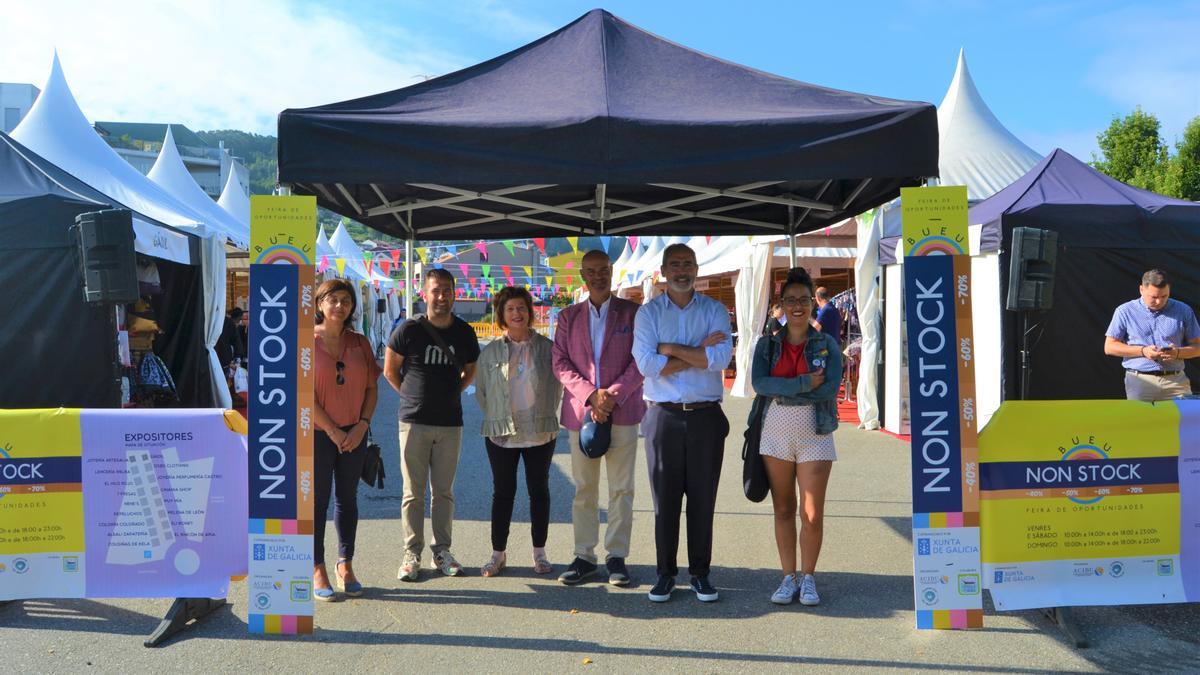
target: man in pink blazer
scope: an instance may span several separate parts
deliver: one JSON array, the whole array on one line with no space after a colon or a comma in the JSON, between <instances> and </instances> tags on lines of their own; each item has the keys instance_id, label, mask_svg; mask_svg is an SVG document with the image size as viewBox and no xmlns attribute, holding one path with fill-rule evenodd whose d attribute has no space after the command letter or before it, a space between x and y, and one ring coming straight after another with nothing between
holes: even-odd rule
<instances>
[{"instance_id":1,"label":"man in pink blazer","mask_svg":"<svg viewBox=\"0 0 1200 675\"><path fill-rule=\"evenodd\" d=\"M634 318L640 306L611 293L612 265L605 251L591 250L581 260L581 274L589 293L589 298L564 310L558 315L553 352L553 368L564 387L560 422L568 431L576 495L573 502L575 559L558 579L568 585L578 584L598 572L598 559L595 550L599 542L598 491L602 461L607 467L609 494L608 520L605 534L606 566L610 585L625 586L631 581L625 562L630 544L638 427L647 408L642 397L642 377L632 356ZM580 450L579 437L585 414L601 423L611 421L611 442L603 457L591 459Z\"/></svg>"}]
</instances>

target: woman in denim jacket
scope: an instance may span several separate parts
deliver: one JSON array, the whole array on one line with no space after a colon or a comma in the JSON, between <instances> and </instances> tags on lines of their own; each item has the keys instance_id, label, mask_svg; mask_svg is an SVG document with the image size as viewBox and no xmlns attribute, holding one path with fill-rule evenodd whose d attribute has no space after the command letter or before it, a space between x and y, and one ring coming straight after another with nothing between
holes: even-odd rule
<instances>
[{"instance_id":1,"label":"woman in denim jacket","mask_svg":"<svg viewBox=\"0 0 1200 675\"><path fill-rule=\"evenodd\" d=\"M760 339L755 348L751 382L756 393L771 399L764 416L760 450L768 476L773 503L775 537L785 578L770 599L777 604L789 604L799 597L801 603L812 607L820 602L813 576L823 539L823 516L826 490L836 452L831 433L838 427L836 401L842 371L842 360L838 344L831 337L809 326L814 306L814 287L808 274L800 267L790 271L781 290L781 303L787 318L786 328L773 336ZM797 485L802 499L799 545L801 566L797 568Z\"/></svg>"},{"instance_id":2,"label":"woman in denim jacket","mask_svg":"<svg viewBox=\"0 0 1200 675\"><path fill-rule=\"evenodd\" d=\"M484 415L481 428L493 474L493 494L491 518L492 557L482 568L483 577L500 575L506 565L506 551L517 484L518 463L523 461L530 505L534 568L535 573L548 574L554 570L545 553L550 511L549 473L559 429L558 416L562 387L552 368L552 341L532 330L532 297L524 288L506 287L496 295L494 302L495 321L504 331L503 337L494 340L483 349L478 362L476 382L476 396Z\"/></svg>"}]
</instances>

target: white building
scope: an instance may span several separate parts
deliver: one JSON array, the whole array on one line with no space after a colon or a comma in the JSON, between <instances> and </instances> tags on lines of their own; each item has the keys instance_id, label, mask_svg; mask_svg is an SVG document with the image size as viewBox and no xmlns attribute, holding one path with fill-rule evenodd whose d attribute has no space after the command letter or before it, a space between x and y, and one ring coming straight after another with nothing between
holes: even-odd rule
<instances>
[{"instance_id":1,"label":"white building","mask_svg":"<svg viewBox=\"0 0 1200 675\"><path fill-rule=\"evenodd\" d=\"M231 171L235 171L235 175L244 189L248 194L248 172L240 159L232 156L222 143L217 147L211 147L185 126L173 122L171 125L179 154L189 172L204 191L214 199L219 198ZM168 124L95 121L94 127L101 137L121 156L143 174L148 174L158 157Z\"/></svg>"},{"instance_id":2,"label":"white building","mask_svg":"<svg viewBox=\"0 0 1200 675\"><path fill-rule=\"evenodd\" d=\"M19 123L29 111L40 92L38 88L31 84L17 83L0 83L0 125L0 131L10 133Z\"/></svg>"}]
</instances>

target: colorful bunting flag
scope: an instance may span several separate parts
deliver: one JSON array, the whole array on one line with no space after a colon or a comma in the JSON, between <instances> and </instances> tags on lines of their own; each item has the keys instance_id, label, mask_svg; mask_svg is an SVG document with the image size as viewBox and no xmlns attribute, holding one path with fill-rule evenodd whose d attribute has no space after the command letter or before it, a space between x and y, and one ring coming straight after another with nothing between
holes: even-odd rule
<instances>
[{"instance_id":1,"label":"colorful bunting flag","mask_svg":"<svg viewBox=\"0 0 1200 675\"><path fill-rule=\"evenodd\" d=\"M319 273L323 273L327 269L329 265L327 257L328 256L322 255L317 271Z\"/></svg>"},{"instance_id":2,"label":"colorful bunting flag","mask_svg":"<svg viewBox=\"0 0 1200 675\"><path fill-rule=\"evenodd\" d=\"M482 273L484 277L490 277L491 265L489 264L484 264L480 267L482 268Z\"/></svg>"},{"instance_id":3,"label":"colorful bunting flag","mask_svg":"<svg viewBox=\"0 0 1200 675\"><path fill-rule=\"evenodd\" d=\"M459 267L461 274L464 278L468 276L468 268L467 264L461 263L460 262Z\"/></svg>"},{"instance_id":4,"label":"colorful bunting flag","mask_svg":"<svg viewBox=\"0 0 1200 675\"><path fill-rule=\"evenodd\" d=\"M510 255L514 255L515 246L513 240L503 240L502 243L507 250Z\"/></svg>"},{"instance_id":5,"label":"colorful bunting flag","mask_svg":"<svg viewBox=\"0 0 1200 675\"><path fill-rule=\"evenodd\" d=\"M533 238L533 241L543 256L546 254L545 245L545 238Z\"/></svg>"},{"instance_id":6,"label":"colorful bunting flag","mask_svg":"<svg viewBox=\"0 0 1200 675\"><path fill-rule=\"evenodd\" d=\"M335 263L338 273L338 277L344 277L344 272L346 263L345 258L340 257L335 258Z\"/></svg>"},{"instance_id":7,"label":"colorful bunting flag","mask_svg":"<svg viewBox=\"0 0 1200 675\"><path fill-rule=\"evenodd\" d=\"M379 263L384 275L390 275L390 271L392 263L392 261L386 258L382 258Z\"/></svg>"},{"instance_id":8,"label":"colorful bunting flag","mask_svg":"<svg viewBox=\"0 0 1200 675\"><path fill-rule=\"evenodd\" d=\"M479 251L482 260L487 260L487 247L485 243L481 241L475 243L475 248Z\"/></svg>"},{"instance_id":9,"label":"colorful bunting flag","mask_svg":"<svg viewBox=\"0 0 1200 675\"><path fill-rule=\"evenodd\" d=\"M532 281L532 267L530 266L523 266L523 270L525 271L525 275Z\"/></svg>"},{"instance_id":10,"label":"colorful bunting flag","mask_svg":"<svg viewBox=\"0 0 1200 675\"><path fill-rule=\"evenodd\" d=\"M600 236L602 250L606 253L608 252L609 248L612 238L611 236Z\"/></svg>"},{"instance_id":11,"label":"colorful bunting flag","mask_svg":"<svg viewBox=\"0 0 1200 675\"><path fill-rule=\"evenodd\" d=\"M569 242L572 248L573 252L578 252L578 243L579 237L567 237L568 242Z\"/></svg>"},{"instance_id":12,"label":"colorful bunting flag","mask_svg":"<svg viewBox=\"0 0 1200 675\"><path fill-rule=\"evenodd\" d=\"M509 279L511 284L512 273L511 272L511 267L508 265L502 265L502 269L505 277Z\"/></svg>"},{"instance_id":13,"label":"colorful bunting flag","mask_svg":"<svg viewBox=\"0 0 1200 675\"><path fill-rule=\"evenodd\" d=\"M398 269L400 266L400 261L401 251L398 249L392 249L390 252L393 265L395 265Z\"/></svg>"},{"instance_id":14,"label":"colorful bunting flag","mask_svg":"<svg viewBox=\"0 0 1200 675\"><path fill-rule=\"evenodd\" d=\"M639 241L639 237L635 236L629 236L627 240L631 250L636 251Z\"/></svg>"}]
</instances>

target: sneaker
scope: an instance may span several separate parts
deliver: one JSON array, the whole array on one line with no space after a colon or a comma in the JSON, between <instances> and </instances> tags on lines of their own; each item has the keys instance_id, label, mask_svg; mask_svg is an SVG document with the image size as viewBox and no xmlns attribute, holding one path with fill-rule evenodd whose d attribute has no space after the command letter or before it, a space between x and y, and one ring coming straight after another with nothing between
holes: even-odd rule
<instances>
[{"instance_id":1,"label":"sneaker","mask_svg":"<svg viewBox=\"0 0 1200 675\"><path fill-rule=\"evenodd\" d=\"M794 602L799 592L799 588L796 582L794 574L790 574L784 577L780 585L770 598L772 603L780 605L786 605Z\"/></svg>"},{"instance_id":2,"label":"sneaker","mask_svg":"<svg viewBox=\"0 0 1200 675\"><path fill-rule=\"evenodd\" d=\"M707 575L703 576L692 576L690 583L690 587L696 594L697 599L703 602L714 602L718 600L718 592L709 582Z\"/></svg>"},{"instance_id":3,"label":"sneaker","mask_svg":"<svg viewBox=\"0 0 1200 675\"><path fill-rule=\"evenodd\" d=\"M419 555L411 552L406 552L398 572L397 577L400 581L413 582L418 581L421 564L421 559Z\"/></svg>"},{"instance_id":4,"label":"sneaker","mask_svg":"<svg viewBox=\"0 0 1200 675\"><path fill-rule=\"evenodd\" d=\"M464 572L462 565L456 560L449 550L444 550L434 554L434 563L436 568L443 574L447 576L462 576Z\"/></svg>"},{"instance_id":5,"label":"sneaker","mask_svg":"<svg viewBox=\"0 0 1200 675\"><path fill-rule=\"evenodd\" d=\"M669 601L675 586L675 577L667 575L660 575L657 582L649 592L648 597L650 601L660 603Z\"/></svg>"},{"instance_id":6,"label":"sneaker","mask_svg":"<svg viewBox=\"0 0 1200 675\"><path fill-rule=\"evenodd\" d=\"M820 597L817 591L813 575L804 575L803 579L800 586L799 600L802 605L809 606L815 606L820 604Z\"/></svg>"},{"instance_id":7,"label":"sneaker","mask_svg":"<svg viewBox=\"0 0 1200 675\"><path fill-rule=\"evenodd\" d=\"M631 580L623 558L617 557L613 557L606 560L606 567L609 574L608 584L615 586L625 586L629 584Z\"/></svg>"},{"instance_id":8,"label":"sneaker","mask_svg":"<svg viewBox=\"0 0 1200 675\"><path fill-rule=\"evenodd\" d=\"M557 579L562 583L568 585L575 585L580 583L596 573L598 568L597 565L581 558L576 557L563 573Z\"/></svg>"}]
</instances>

